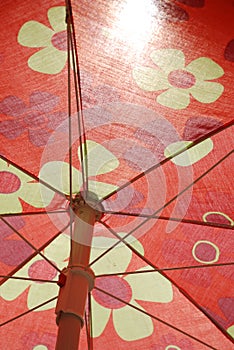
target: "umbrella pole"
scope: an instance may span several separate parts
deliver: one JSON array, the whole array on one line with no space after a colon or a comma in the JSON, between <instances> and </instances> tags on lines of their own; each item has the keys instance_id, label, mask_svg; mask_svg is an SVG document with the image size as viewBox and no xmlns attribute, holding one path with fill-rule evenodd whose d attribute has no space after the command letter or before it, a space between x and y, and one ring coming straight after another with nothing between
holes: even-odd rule
<instances>
[{"instance_id":1,"label":"umbrella pole","mask_svg":"<svg viewBox=\"0 0 234 350\"><path fill-rule=\"evenodd\" d=\"M56 321L58 325L58 333L57 337L56 350L77 350L79 345L80 331L84 324L84 320L83 320L88 293L94 286L94 274L88 266L89 262L93 229L96 220L100 218L100 212L95 209L84 201L82 197L78 196L79 199L74 202L73 209L75 214L73 235L71 243L71 252L68 267L63 270L59 280L60 290L56 310L57 317Z\"/></svg>"}]
</instances>

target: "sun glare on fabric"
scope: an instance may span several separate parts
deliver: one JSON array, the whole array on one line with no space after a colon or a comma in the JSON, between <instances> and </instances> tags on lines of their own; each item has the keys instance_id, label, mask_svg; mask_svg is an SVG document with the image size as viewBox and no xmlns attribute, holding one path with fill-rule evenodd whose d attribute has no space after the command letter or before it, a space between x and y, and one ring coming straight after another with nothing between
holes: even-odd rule
<instances>
[{"instance_id":1,"label":"sun glare on fabric","mask_svg":"<svg viewBox=\"0 0 234 350\"><path fill-rule=\"evenodd\" d=\"M151 35L152 29L152 15L155 11L155 7L151 0L127 0L122 10L119 15L119 20L118 27L120 32L122 36L123 34L124 40L128 41L137 49L142 49L148 40L149 36Z\"/></svg>"}]
</instances>

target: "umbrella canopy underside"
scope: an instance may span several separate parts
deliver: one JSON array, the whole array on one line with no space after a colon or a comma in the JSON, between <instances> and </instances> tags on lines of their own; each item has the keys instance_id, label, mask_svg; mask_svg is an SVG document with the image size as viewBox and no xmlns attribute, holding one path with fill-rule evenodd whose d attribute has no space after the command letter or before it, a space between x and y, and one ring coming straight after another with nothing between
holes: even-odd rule
<instances>
[{"instance_id":1,"label":"umbrella canopy underside","mask_svg":"<svg viewBox=\"0 0 234 350\"><path fill-rule=\"evenodd\" d=\"M233 183L232 179L233 159L233 104L234 36L233 31L234 5L232 0L125 0L35 1L5 0L1 5L0 60L1 72L0 89L0 135L1 147L0 170L0 237L1 241L0 258L0 349L15 350L51 350L55 348L57 330L55 310L59 288L57 284L60 272L68 264L73 223L69 201L80 191L85 195L90 191L95 193L103 214L101 219L95 223L91 249L90 266L95 274L95 286L88 296L79 349L137 349L168 350L233 349L234 325L233 270Z\"/></svg>"}]
</instances>

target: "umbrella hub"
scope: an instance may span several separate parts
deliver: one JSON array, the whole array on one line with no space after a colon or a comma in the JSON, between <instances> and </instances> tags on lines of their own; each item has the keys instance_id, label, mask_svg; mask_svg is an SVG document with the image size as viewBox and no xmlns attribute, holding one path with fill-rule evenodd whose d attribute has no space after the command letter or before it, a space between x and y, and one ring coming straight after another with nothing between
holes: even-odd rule
<instances>
[{"instance_id":1,"label":"umbrella hub","mask_svg":"<svg viewBox=\"0 0 234 350\"><path fill-rule=\"evenodd\" d=\"M104 209L99 199L96 194L90 191L82 192L82 191L78 193L72 198L71 204L70 204L75 214L80 217L84 212L85 211L95 211L95 215L96 221L100 220L102 218L103 214L103 209Z\"/></svg>"}]
</instances>

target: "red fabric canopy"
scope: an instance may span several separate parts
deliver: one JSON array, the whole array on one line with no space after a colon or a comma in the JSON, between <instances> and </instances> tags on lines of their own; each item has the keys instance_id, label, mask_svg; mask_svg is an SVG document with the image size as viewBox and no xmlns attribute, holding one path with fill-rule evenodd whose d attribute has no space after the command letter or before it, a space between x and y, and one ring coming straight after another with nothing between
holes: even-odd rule
<instances>
[{"instance_id":1,"label":"red fabric canopy","mask_svg":"<svg viewBox=\"0 0 234 350\"><path fill-rule=\"evenodd\" d=\"M71 1L72 13L72 28L67 31L68 13L65 3L55 0L32 2L28 0L6 0L1 6L0 59L1 70L0 131L1 148L0 181L1 219L0 223L1 323L0 349L30 349L53 350L55 345L57 330L54 311L59 288L57 284L59 272L67 265L69 254L69 236L71 229L68 196L88 189L96 194L102 204L103 218L95 224L91 255L91 267L96 275L95 287L88 297L85 324L82 330L80 349L152 349L156 350L232 349L234 331L233 296L233 183L232 179L233 157L233 120L232 113L234 45L233 28L234 6L232 0L155 0ZM66 46L70 34L71 42Z\"/></svg>"}]
</instances>

